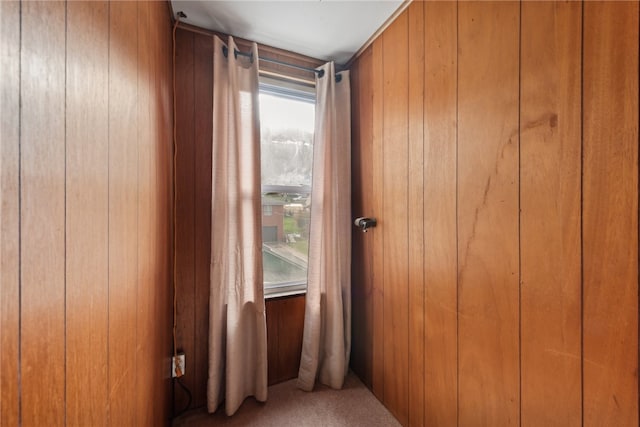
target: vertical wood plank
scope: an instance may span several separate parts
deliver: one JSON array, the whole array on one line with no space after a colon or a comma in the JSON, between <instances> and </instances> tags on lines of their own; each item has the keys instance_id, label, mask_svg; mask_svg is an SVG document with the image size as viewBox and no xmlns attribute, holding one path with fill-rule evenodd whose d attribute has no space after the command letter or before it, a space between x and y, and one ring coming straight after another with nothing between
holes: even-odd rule
<instances>
[{"instance_id":1,"label":"vertical wood plank","mask_svg":"<svg viewBox=\"0 0 640 427\"><path fill-rule=\"evenodd\" d=\"M152 425L164 425L170 416L172 406L171 379L168 374L169 365L167 355L171 354L172 346L171 334L173 322L172 314L173 252L172 232L173 216L173 142L172 65L173 55L166 52L172 52L172 32L167 29L171 27L171 18L167 5L162 2L150 2L151 40L151 62L153 66L153 81L151 86L152 120L151 137L153 144L151 159L151 171L152 187L151 208L154 213L152 250L155 264L154 270L153 319L159 334L154 334L154 339L152 356L154 385L152 389L155 394ZM157 396L157 389L164 392L162 396Z\"/></svg>"},{"instance_id":2,"label":"vertical wood plank","mask_svg":"<svg viewBox=\"0 0 640 427\"><path fill-rule=\"evenodd\" d=\"M408 278L409 282L408 297L408 315L409 364L408 369L409 383L408 398L410 426L424 426L424 392L425 388L424 363L424 252L424 225L423 221L424 207L423 154L424 134L423 130L424 118L424 91L425 49L424 2L413 2L408 9L408 47L409 51L408 78L409 91L408 110L408 204L407 208L408 224Z\"/></svg>"},{"instance_id":3,"label":"vertical wood plank","mask_svg":"<svg viewBox=\"0 0 640 427\"><path fill-rule=\"evenodd\" d=\"M383 208L383 215L387 220L383 228L384 242L383 273L384 285L384 361L383 368L384 390L384 401L389 409L404 426L408 424L409 361L408 312L408 222L408 153L408 13L404 12L383 34L383 47L384 51L383 66L384 83L383 92L384 101L383 110L383 189L384 193Z\"/></svg>"},{"instance_id":4,"label":"vertical wood plank","mask_svg":"<svg viewBox=\"0 0 640 427\"><path fill-rule=\"evenodd\" d=\"M522 2L521 71L521 283L521 355L522 425L568 426L581 424L581 336L580 197L581 143L580 139L581 77L581 4L577 2Z\"/></svg>"},{"instance_id":5,"label":"vertical wood plank","mask_svg":"<svg viewBox=\"0 0 640 427\"><path fill-rule=\"evenodd\" d=\"M195 373L194 406L202 406L206 404L206 389L208 373L208 334L203 332L208 331L209 313L210 266L211 248L211 221L212 143L213 133L212 126L213 104L213 44L210 36L195 34L194 39L194 110L195 198L194 220L195 224L195 260L195 285L194 290L195 322L194 363Z\"/></svg>"},{"instance_id":6,"label":"vertical wood plank","mask_svg":"<svg viewBox=\"0 0 640 427\"><path fill-rule=\"evenodd\" d=\"M287 297L277 301L277 308L279 312L278 319L278 370L281 382L297 377L300 364L300 357L302 350L303 330L304 326L305 306L305 295Z\"/></svg>"},{"instance_id":7,"label":"vertical wood plank","mask_svg":"<svg viewBox=\"0 0 640 427\"><path fill-rule=\"evenodd\" d=\"M106 424L108 417L107 361L108 295L108 84L108 31L108 4L104 2L69 2L67 6L67 70L66 93L66 130L67 134L66 169L66 339L67 365L73 369L67 369L67 422L73 425L93 425Z\"/></svg>"},{"instance_id":8,"label":"vertical wood plank","mask_svg":"<svg viewBox=\"0 0 640 427\"><path fill-rule=\"evenodd\" d=\"M638 152L638 2L584 2L583 107L583 346L583 364L584 426L613 425L638 425Z\"/></svg>"},{"instance_id":9,"label":"vertical wood plank","mask_svg":"<svg viewBox=\"0 0 640 427\"><path fill-rule=\"evenodd\" d=\"M23 2L22 6L21 89L21 284L21 419L23 425L64 425L65 419L65 239L65 4L61 2Z\"/></svg>"},{"instance_id":10,"label":"vertical wood plank","mask_svg":"<svg viewBox=\"0 0 640 427\"><path fill-rule=\"evenodd\" d=\"M138 120L137 131L138 148L137 171L137 243L137 329L137 344L135 356L137 370L136 385L136 425L152 425L154 406L149 403L154 401L154 376L158 375L154 369L152 347L156 334L152 333L157 327L153 320L154 279L153 275L152 240L154 214L151 210L151 194L153 182L151 178L151 155L155 145L152 139L150 108L150 76L153 67L150 54L154 47L150 38L150 1L137 2L137 25L138 37L137 56L138 60L137 73L137 116Z\"/></svg>"},{"instance_id":11,"label":"vertical wood plank","mask_svg":"<svg viewBox=\"0 0 640 427\"><path fill-rule=\"evenodd\" d=\"M278 361L279 336L278 319L280 314L275 299L270 299L265 301L266 320L267 328L267 343L268 365L268 384L271 385L279 382L280 375Z\"/></svg>"},{"instance_id":12,"label":"vertical wood plank","mask_svg":"<svg viewBox=\"0 0 640 427\"><path fill-rule=\"evenodd\" d=\"M372 163L373 154L372 131L373 124L372 117L372 48L368 48L361 56L351 69L352 101L352 209L354 217L372 215L373 210ZM352 277L352 335L351 368L368 387L372 388L372 356L374 335L373 326L373 283L372 270L373 232L363 233L354 226L352 233L353 254Z\"/></svg>"},{"instance_id":13,"label":"vertical wood plank","mask_svg":"<svg viewBox=\"0 0 640 427\"><path fill-rule=\"evenodd\" d=\"M383 114L384 99L383 86L383 36L374 41L372 48L372 174L372 186L375 190L372 196L372 206L373 214L378 220L377 229L372 230L373 250L372 256L373 260L372 273L373 303L372 371L372 391L380 400L384 402L384 381L383 377L384 365L384 326L385 322L384 303L384 235L385 219L383 213L384 190L383 177L384 146L383 141Z\"/></svg>"},{"instance_id":14,"label":"vertical wood plank","mask_svg":"<svg viewBox=\"0 0 640 427\"><path fill-rule=\"evenodd\" d=\"M424 241L425 319L425 425L457 425L457 285L456 206L457 130L456 118L457 106L456 94L457 84L457 5L453 2L425 2L425 87L424 110Z\"/></svg>"},{"instance_id":15,"label":"vertical wood plank","mask_svg":"<svg viewBox=\"0 0 640 427\"><path fill-rule=\"evenodd\" d=\"M134 425L136 417L136 406L135 379L138 375L135 360L135 353L137 342L137 254L138 189L137 90L137 33L137 4L132 2L110 2L109 73L109 291L109 329L108 346L110 415L109 425Z\"/></svg>"},{"instance_id":16,"label":"vertical wood plank","mask_svg":"<svg viewBox=\"0 0 640 427\"><path fill-rule=\"evenodd\" d=\"M515 2L464 2L459 4L459 15L458 160L458 224L459 350L459 424L464 425L519 425L519 342L518 181L518 72L519 4Z\"/></svg>"},{"instance_id":17,"label":"vertical wood plank","mask_svg":"<svg viewBox=\"0 0 640 427\"><path fill-rule=\"evenodd\" d=\"M194 119L195 115L194 106L195 91L194 82L194 33L178 29L176 36L176 118L177 122L176 187L176 240L175 245L178 293L177 298L177 321L178 349L183 351L188 355L195 355L195 342L197 333L195 329L195 246L195 166ZM182 380L190 390L196 390L195 370L187 370ZM187 395L179 390L175 397L177 407L183 408L187 401ZM209 329L207 324L206 334Z\"/></svg>"},{"instance_id":18,"label":"vertical wood plank","mask_svg":"<svg viewBox=\"0 0 640 427\"><path fill-rule=\"evenodd\" d=\"M16 2L0 2L0 67L3 77L0 86L0 239L0 320L0 359L0 425L17 425L19 413L19 340L20 292L19 274L20 216L19 199L20 195L19 180L20 150L20 44L20 4Z\"/></svg>"},{"instance_id":19,"label":"vertical wood plank","mask_svg":"<svg viewBox=\"0 0 640 427\"><path fill-rule=\"evenodd\" d=\"M297 377L299 368L304 324L305 302L304 295L267 299L265 303L267 319L268 371L268 383L271 385Z\"/></svg>"}]
</instances>

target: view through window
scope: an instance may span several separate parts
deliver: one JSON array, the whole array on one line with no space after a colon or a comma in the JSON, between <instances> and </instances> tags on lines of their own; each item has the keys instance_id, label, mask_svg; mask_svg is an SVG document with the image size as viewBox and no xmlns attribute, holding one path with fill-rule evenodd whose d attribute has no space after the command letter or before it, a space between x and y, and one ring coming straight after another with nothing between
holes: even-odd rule
<instances>
[{"instance_id":1,"label":"view through window","mask_svg":"<svg viewBox=\"0 0 640 427\"><path fill-rule=\"evenodd\" d=\"M266 84L260 85L261 161L263 261L265 296L276 296L305 292L307 276L312 167L314 116L314 94L307 91Z\"/></svg>"}]
</instances>

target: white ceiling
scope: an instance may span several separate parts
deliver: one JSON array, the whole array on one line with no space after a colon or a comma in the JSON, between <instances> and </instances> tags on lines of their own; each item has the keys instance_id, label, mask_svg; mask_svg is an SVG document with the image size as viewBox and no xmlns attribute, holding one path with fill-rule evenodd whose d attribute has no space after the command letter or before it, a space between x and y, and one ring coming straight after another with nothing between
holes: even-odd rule
<instances>
[{"instance_id":1,"label":"white ceiling","mask_svg":"<svg viewBox=\"0 0 640 427\"><path fill-rule=\"evenodd\" d=\"M340 64L346 63L369 39L405 2L404 0L387 0L381 1L359 0L344 1L326 0L272 1L209 1L171 0L174 13L182 11L187 15L182 21L196 26L229 34L256 42L324 60L333 60Z\"/></svg>"}]
</instances>

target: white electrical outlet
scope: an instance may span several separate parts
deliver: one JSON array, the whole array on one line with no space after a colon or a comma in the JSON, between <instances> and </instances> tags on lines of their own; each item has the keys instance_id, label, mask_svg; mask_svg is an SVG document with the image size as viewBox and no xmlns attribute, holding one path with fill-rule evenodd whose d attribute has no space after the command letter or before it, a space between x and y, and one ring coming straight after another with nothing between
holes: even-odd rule
<instances>
[{"instance_id":1,"label":"white electrical outlet","mask_svg":"<svg viewBox=\"0 0 640 427\"><path fill-rule=\"evenodd\" d=\"M172 357L172 378L184 376L185 372L185 355L184 353L180 353L176 356ZM179 367L179 371L178 373L178 369Z\"/></svg>"}]
</instances>

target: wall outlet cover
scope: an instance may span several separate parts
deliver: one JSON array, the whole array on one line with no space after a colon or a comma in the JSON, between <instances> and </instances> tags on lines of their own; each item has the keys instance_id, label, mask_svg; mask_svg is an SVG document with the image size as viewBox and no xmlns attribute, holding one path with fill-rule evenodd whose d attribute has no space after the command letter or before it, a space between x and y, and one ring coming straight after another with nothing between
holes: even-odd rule
<instances>
[{"instance_id":1,"label":"wall outlet cover","mask_svg":"<svg viewBox=\"0 0 640 427\"><path fill-rule=\"evenodd\" d=\"M185 353L180 353L176 356L172 357L172 369L171 367L172 378L180 377L184 375L186 366L185 363ZM179 372L177 371L180 367Z\"/></svg>"}]
</instances>

